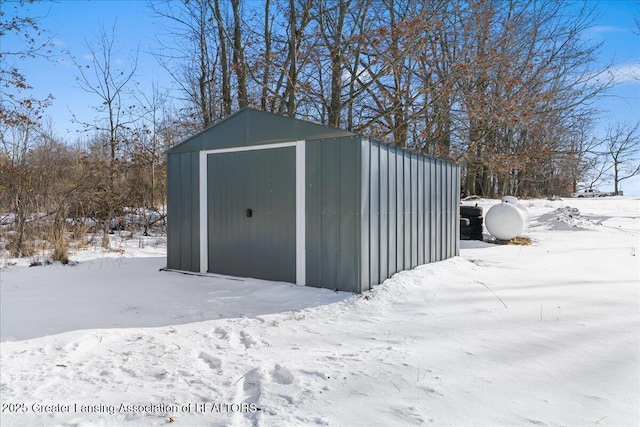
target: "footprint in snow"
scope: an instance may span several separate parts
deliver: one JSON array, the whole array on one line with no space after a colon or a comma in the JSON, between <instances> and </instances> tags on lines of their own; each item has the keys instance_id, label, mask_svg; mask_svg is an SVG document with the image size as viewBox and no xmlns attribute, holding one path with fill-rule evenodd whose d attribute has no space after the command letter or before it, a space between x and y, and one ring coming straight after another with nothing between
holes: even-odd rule
<instances>
[{"instance_id":1,"label":"footprint in snow","mask_svg":"<svg viewBox=\"0 0 640 427\"><path fill-rule=\"evenodd\" d=\"M278 364L276 364L274 368L271 372L271 376L273 381L279 384L284 385L292 384L295 378L293 374L286 368Z\"/></svg>"},{"instance_id":2,"label":"footprint in snow","mask_svg":"<svg viewBox=\"0 0 640 427\"><path fill-rule=\"evenodd\" d=\"M396 407L391 410L396 414L397 419L403 420L399 423L407 425L424 425L426 421L425 417L421 413L419 409L415 407Z\"/></svg>"},{"instance_id":3,"label":"footprint in snow","mask_svg":"<svg viewBox=\"0 0 640 427\"><path fill-rule=\"evenodd\" d=\"M221 327L217 327L214 331L214 335L219 339L224 340L228 340L229 338L229 331Z\"/></svg>"},{"instance_id":4,"label":"footprint in snow","mask_svg":"<svg viewBox=\"0 0 640 427\"><path fill-rule=\"evenodd\" d=\"M432 387L424 386L425 387L421 387L425 394L429 395L432 394L436 394L441 396L445 396L444 395Z\"/></svg>"},{"instance_id":5,"label":"footprint in snow","mask_svg":"<svg viewBox=\"0 0 640 427\"><path fill-rule=\"evenodd\" d=\"M524 418L524 420L531 424L544 427L548 426L547 424L542 421L538 420L528 419L529 418Z\"/></svg>"},{"instance_id":6,"label":"footprint in snow","mask_svg":"<svg viewBox=\"0 0 640 427\"><path fill-rule=\"evenodd\" d=\"M312 371L302 370L301 372L306 375L314 377L313 376L319 377L321 379L326 380L330 378L329 376L328 376L324 373L320 371Z\"/></svg>"},{"instance_id":7,"label":"footprint in snow","mask_svg":"<svg viewBox=\"0 0 640 427\"><path fill-rule=\"evenodd\" d=\"M218 374L222 374L222 360L205 352L200 352L199 357L210 369L214 371Z\"/></svg>"},{"instance_id":8,"label":"footprint in snow","mask_svg":"<svg viewBox=\"0 0 640 427\"><path fill-rule=\"evenodd\" d=\"M270 345L269 343L263 340L258 340L248 333L249 332L242 331L240 333L240 339L243 345L248 349L254 347L262 347L266 346L269 347Z\"/></svg>"},{"instance_id":9,"label":"footprint in snow","mask_svg":"<svg viewBox=\"0 0 640 427\"><path fill-rule=\"evenodd\" d=\"M245 397L245 399L241 399L238 401L244 401L248 403L258 403L262 394L263 374L259 368L256 368L244 374L243 380L244 379L242 387Z\"/></svg>"},{"instance_id":10,"label":"footprint in snow","mask_svg":"<svg viewBox=\"0 0 640 427\"><path fill-rule=\"evenodd\" d=\"M248 333L244 331L240 331L240 338L243 345L248 349L248 348L257 346L257 341Z\"/></svg>"}]
</instances>

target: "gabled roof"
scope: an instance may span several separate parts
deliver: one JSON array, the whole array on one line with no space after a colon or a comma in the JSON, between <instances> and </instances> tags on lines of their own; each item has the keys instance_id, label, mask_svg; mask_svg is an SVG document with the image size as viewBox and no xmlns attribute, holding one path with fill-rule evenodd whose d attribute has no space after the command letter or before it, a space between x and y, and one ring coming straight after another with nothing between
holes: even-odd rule
<instances>
[{"instance_id":1,"label":"gabled roof","mask_svg":"<svg viewBox=\"0 0 640 427\"><path fill-rule=\"evenodd\" d=\"M326 138L353 136L358 134L347 131L306 121L248 108L244 108L167 150L164 154L173 154L236 147Z\"/></svg>"}]
</instances>

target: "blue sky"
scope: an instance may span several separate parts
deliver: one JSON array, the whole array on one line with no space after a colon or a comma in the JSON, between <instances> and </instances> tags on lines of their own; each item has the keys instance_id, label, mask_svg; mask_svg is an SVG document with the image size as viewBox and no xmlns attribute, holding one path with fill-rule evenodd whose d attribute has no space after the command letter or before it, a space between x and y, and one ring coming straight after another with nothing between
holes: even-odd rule
<instances>
[{"instance_id":1,"label":"blue sky","mask_svg":"<svg viewBox=\"0 0 640 427\"><path fill-rule=\"evenodd\" d=\"M608 92L606 97L598 102L603 111L600 123L604 124L617 121L632 123L640 120L640 32L634 20L634 15L640 19L640 2L628 0L626 1L604 1L598 2L598 9L599 15L596 20L596 25L592 27L587 36L595 42L603 42L600 61L603 65L613 61L612 71L616 77L618 84Z\"/></svg>"},{"instance_id":2,"label":"blue sky","mask_svg":"<svg viewBox=\"0 0 640 427\"><path fill-rule=\"evenodd\" d=\"M58 54L53 61L37 60L26 60L20 67L33 87L35 96L45 96L50 93L56 98L48 111L58 135L70 141L74 141L79 127L71 122L72 113L89 121L96 115L91 108L98 100L79 89L75 80L77 70L63 51L68 51L81 63L86 60L87 51L85 40L94 41L101 25L109 31L115 22L118 57L125 68L139 48L136 78L143 87L155 79L162 86L171 87L171 82L166 72L158 64L152 52L158 48L157 39L162 33L162 20L150 15L146 0L36 0L35 4L27 6L31 16L37 17L40 24L54 40ZM589 3L597 6L598 14L595 24L585 36L604 44L599 61L604 64L614 61L613 71L619 83L597 102L602 112L595 129L597 135L601 135L608 124L618 122L636 123L640 118L640 33L633 16L640 17L640 2L636 0L622 1L604 1ZM623 188L627 194L640 194L640 178L623 182ZM14 0L10 0L1 6L8 15L16 4Z\"/></svg>"}]
</instances>

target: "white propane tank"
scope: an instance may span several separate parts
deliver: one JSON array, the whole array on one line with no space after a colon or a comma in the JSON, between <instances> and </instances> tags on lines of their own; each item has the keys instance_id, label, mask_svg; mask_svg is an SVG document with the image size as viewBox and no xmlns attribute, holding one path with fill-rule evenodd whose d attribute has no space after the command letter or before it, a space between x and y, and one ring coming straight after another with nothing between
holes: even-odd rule
<instances>
[{"instance_id":1,"label":"white propane tank","mask_svg":"<svg viewBox=\"0 0 640 427\"><path fill-rule=\"evenodd\" d=\"M513 196L503 196L501 200L502 202L509 203L514 205L518 205L519 202L517 198Z\"/></svg>"},{"instance_id":2,"label":"white propane tank","mask_svg":"<svg viewBox=\"0 0 640 427\"><path fill-rule=\"evenodd\" d=\"M525 223L523 231L527 229L529 225L530 221L530 215L528 211L519 201L515 196L511 196L507 195L508 196L503 196L501 200L502 202L512 204L516 206L522 213L523 214L525 219Z\"/></svg>"},{"instance_id":3,"label":"white propane tank","mask_svg":"<svg viewBox=\"0 0 640 427\"><path fill-rule=\"evenodd\" d=\"M530 216L529 212L522 204L518 203L516 206L521 212L524 217L525 221L523 231L527 230L529 226L530 222Z\"/></svg>"},{"instance_id":4,"label":"white propane tank","mask_svg":"<svg viewBox=\"0 0 640 427\"><path fill-rule=\"evenodd\" d=\"M521 210L515 205L511 203L503 202L490 208L485 217L485 225L488 231L499 240L509 240L521 234L525 226L525 218Z\"/></svg>"}]
</instances>

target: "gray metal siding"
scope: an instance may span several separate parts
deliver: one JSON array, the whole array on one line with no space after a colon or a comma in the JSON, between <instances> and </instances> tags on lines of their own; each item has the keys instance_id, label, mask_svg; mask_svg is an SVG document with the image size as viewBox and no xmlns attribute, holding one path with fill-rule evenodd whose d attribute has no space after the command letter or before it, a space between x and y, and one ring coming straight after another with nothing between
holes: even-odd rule
<instances>
[{"instance_id":1,"label":"gray metal siding","mask_svg":"<svg viewBox=\"0 0 640 427\"><path fill-rule=\"evenodd\" d=\"M395 197L396 209L395 215L396 219L396 244L394 247L389 250L396 253L396 268L393 273L404 269L404 240L405 236L404 229L404 193L405 189L404 184L404 163L402 157L402 151L396 148L394 154L394 158L396 165L395 188L390 189Z\"/></svg>"},{"instance_id":2,"label":"gray metal siding","mask_svg":"<svg viewBox=\"0 0 640 427\"><path fill-rule=\"evenodd\" d=\"M381 254L381 230L382 226L381 221L382 212L380 198L380 150L371 147L371 144L367 144L370 156L369 185L369 192L370 196L368 217L363 219L363 223L367 221L370 235L369 243L370 247L369 251L362 250L363 256L368 253L369 273L368 281L362 281L367 284L366 290L375 285L381 283L381 275L380 273L382 261Z\"/></svg>"},{"instance_id":3,"label":"gray metal siding","mask_svg":"<svg viewBox=\"0 0 640 427\"><path fill-rule=\"evenodd\" d=\"M295 147L254 151L208 154L208 263L210 272L229 275L292 282L296 281L296 225L295 194L296 177L295 172ZM246 213L251 209L251 217Z\"/></svg>"},{"instance_id":4,"label":"gray metal siding","mask_svg":"<svg viewBox=\"0 0 640 427\"><path fill-rule=\"evenodd\" d=\"M425 224L426 220L424 211L425 205L425 188L424 165L424 159L419 156L416 160L418 186L417 187L417 209L418 213L417 222L417 260L418 264L425 264Z\"/></svg>"},{"instance_id":5,"label":"gray metal siding","mask_svg":"<svg viewBox=\"0 0 640 427\"><path fill-rule=\"evenodd\" d=\"M380 192L379 204L380 208L379 225L380 240L379 251L379 279L378 283L382 283L389 275L390 268L389 264L390 260L389 245L390 234L389 231L389 152L390 150L388 146L380 146L379 152L379 175L378 184Z\"/></svg>"},{"instance_id":6,"label":"gray metal siding","mask_svg":"<svg viewBox=\"0 0 640 427\"><path fill-rule=\"evenodd\" d=\"M459 235L457 216L459 172L458 166L444 161L426 157L373 140L368 142L365 138L361 144L361 225L361 291L365 290L400 271L413 268L419 265L458 255Z\"/></svg>"},{"instance_id":7,"label":"gray metal siding","mask_svg":"<svg viewBox=\"0 0 640 427\"><path fill-rule=\"evenodd\" d=\"M322 273L321 246L319 243L322 239L322 218L321 177L322 164L318 160L320 157L320 144L313 142L306 142L305 147L306 157L305 161L306 179L305 197L306 227L305 233L306 237L306 284L312 286L321 287L322 280L321 279Z\"/></svg>"},{"instance_id":8,"label":"gray metal siding","mask_svg":"<svg viewBox=\"0 0 640 427\"><path fill-rule=\"evenodd\" d=\"M449 188L451 192L452 198L450 202L450 207L451 211L450 218L452 222L452 240L451 251L448 257L459 256L460 240L459 208L460 202L460 166L456 164L449 164L451 179Z\"/></svg>"},{"instance_id":9,"label":"gray metal siding","mask_svg":"<svg viewBox=\"0 0 640 427\"><path fill-rule=\"evenodd\" d=\"M167 214L168 218L167 233L167 268L190 271L199 271L199 209L198 176L199 167L198 162L198 153L182 153L168 156L167 172L168 176L167 191Z\"/></svg>"},{"instance_id":10,"label":"gray metal siding","mask_svg":"<svg viewBox=\"0 0 640 427\"><path fill-rule=\"evenodd\" d=\"M430 163L429 185L430 183L430 213L429 217L431 222L430 226L431 230L431 238L430 242L431 246L431 252L430 263L439 260L439 228L438 224L439 220L438 215L438 201L439 199L437 189L438 191L437 173L438 175L437 160L432 160Z\"/></svg>"},{"instance_id":11,"label":"gray metal siding","mask_svg":"<svg viewBox=\"0 0 640 427\"><path fill-rule=\"evenodd\" d=\"M411 206L412 237L411 260L411 264L415 266L423 264L419 259L419 248L421 237L419 224L425 220L420 215L419 195L420 189L420 185L418 163L418 155L414 153L411 157L412 185Z\"/></svg>"},{"instance_id":12,"label":"gray metal siding","mask_svg":"<svg viewBox=\"0 0 640 427\"><path fill-rule=\"evenodd\" d=\"M398 207L397 200L397 163L396 146L388 147L388 162L389 166L388 185L388 197L387 201L388 205L388 247L387 251L388 257L388 275L389 277L398 271L398 267L397 232Z\"/></svg>"},{"instance_id":13,"label":"gray metal siding","mask_svg":"<svg viewBox=\"0 0 640 427\"><path fill-rule=\"evenodd\" d=\"M366 138L360 142L360 157L359 159L360 163L359 168L361 176L359 177L360 191L359 205L360 221L360 246L359 250L360 256L360 279L358 286L361 290L365 290L369 289L371 280L371 247L370 243L371 231L370 207L371 199L371 187L370 170L371 162L369 157L371 152L370 144Z\"/></svg>"},{"instance_id":14,"label":"gray metal siding","mask_svg":"<svg viewBox=\"0 0 640 427\"><path fill-rule=\"evenodd\" d=\"M167 268L182 270L180 263L180 235L179 231L180 217L180 206L179 202L180 186L180 155L169 155L167 159Z\"/></svg>"},{"instance_id":15,"label":"gray metal siding","mask_svg":"<svg viewBox=\"0 0 640 427\"><path fill-rule=\"evenodd\" d=\"M359 152L357 143L362 137L343 137L338 139L338 173L339 182L338 186L339 192L339 246L338 283L341 287L345 287L354 292L361 292L357 289L360 253L357 242L361 240L359 229L360 220L358 199L360 190L358 181L359 177Z\"/></svg>"},{"instance_id":16,"label":"gray metal siding","mask_svg":"<svg viewBox=\"0 0 640 427\"><path fill-rule=\"evenodd\" d=\"M361 137L346 137L306 141L306 284L310 286L338 289L353 292L360 292L359 285L358 270L360 248L359 239L358 160L358 147L356 143Z\"/></svg>"}]
</instances>

